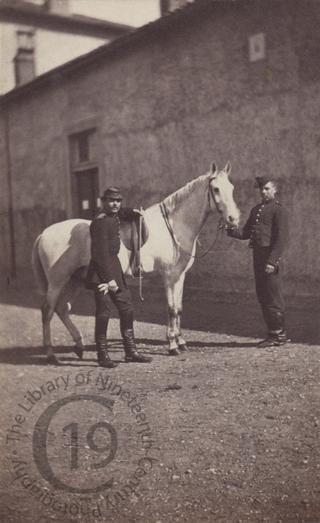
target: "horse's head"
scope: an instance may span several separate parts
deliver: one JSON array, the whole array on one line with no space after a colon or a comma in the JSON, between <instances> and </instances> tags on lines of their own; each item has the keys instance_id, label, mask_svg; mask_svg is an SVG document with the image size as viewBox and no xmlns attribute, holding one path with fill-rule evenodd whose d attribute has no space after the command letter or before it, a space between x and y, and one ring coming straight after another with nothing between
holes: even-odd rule
<instances>
[{"instance_id":1,"label":"horse's head","mask_svg":"<svg viewBox=\"0 0 320 523\"><path fill-rule=\"evenodd\" d=\"M240 214L239 210L234 200L233 195L234 187L229 178L231 167L230 163L228 162L223 170L219 171L213 162L210 169L209 186L209 201L211 210L215 206L224 219L227 224L236 226L239 224Z\"/></svg>"}]
</instances>

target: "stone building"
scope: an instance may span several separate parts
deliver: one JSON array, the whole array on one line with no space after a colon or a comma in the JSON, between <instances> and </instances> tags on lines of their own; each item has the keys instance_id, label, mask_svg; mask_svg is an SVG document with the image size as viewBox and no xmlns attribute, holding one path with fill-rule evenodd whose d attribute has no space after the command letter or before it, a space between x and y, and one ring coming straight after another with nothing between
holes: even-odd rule
<instances>
[{"instance_id":1,"label":"stone building","mask_svg":"<svg viewBox=\"0 0 320 523\"><path fill-rule=\"evenodd\" d=\"M32 244L38 233L48 224L71 217L80 216L90 217L99 204L99 196L106 185L116 183L124 188L128 204L148 206L207 170L212 159L222 168L229 159L233 167L236 199L245 217L258 196L252 186L256 175L273 175L282 179L282 199L291 214L291 239L285 266L287 292L318 292L320 247L318 231L320 178L319 173L320 49L320 6L317 1L279 0L199 0L40 77L0 98L0 173L2 190L0 196L0 259L2 275L21 273L28 266ZM230 291L252 289L251 253L245 244L221 237L208 256L195 262L188 283ZM208 247L216 235L217 217L212 217L201 235L202 250Z\"/></svg>"},{"instance_id":2,"label":"stone building","mask_svg":"<svg viewBox=\"0 0 320 523\"><path fill-rule=\"evenodd\" d=\"M72 12L72 5L70 0L0 0L0 94L3 94L16 86L31 81L34 77L96 48L112 40L129 32L132 28L124 25L81 15Z\"/></svg>"}]
</instances>

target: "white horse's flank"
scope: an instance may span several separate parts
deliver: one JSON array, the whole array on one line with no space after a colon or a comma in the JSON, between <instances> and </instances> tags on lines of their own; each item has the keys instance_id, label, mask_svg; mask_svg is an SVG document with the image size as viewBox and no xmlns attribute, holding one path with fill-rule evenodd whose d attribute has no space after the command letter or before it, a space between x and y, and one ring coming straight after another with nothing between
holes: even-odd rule
<instances>
[{"instance_id":1,"label":"white horse's flank","mask_svg":"<svg viewBox=\"0 0 320 523\"><path fill-rule=\"evenodd\" d=\"M210 172L195 179L162 201L162 211L159 204L153 205L144 212L144 218L149 231L149 238L141 250L141 261L144 273L159 272L163 278L168 306L168 317L167 338L169 342L169 354L179 354L178 348L185 349L185 342L181 335L180 324L182 308L183 287L186 273L193 265L196 248L196 239L210 211L218 210L226 222L237 225L239 221L239 211L233 199L233 186L229 179L230 163L218 173L213 163ZM69 317L70 305L80 287L79 282L71 276L80 268L88 265L90 258L90 236L89 229L90 221L81 219L73 219L51 225L45 229L35 242L33 252L33 268L44 298L42 309L43 339L49 360L57 361L53 353L50 330L50 322L55 311L70 333L76 345L75 352L79 355L83 348L82 335ZM124 273L132 275L129 263L130 253L122 243L119 256ZM162 214L164 209L167 216L167 222Z\"/></svg>"}]
</instances>

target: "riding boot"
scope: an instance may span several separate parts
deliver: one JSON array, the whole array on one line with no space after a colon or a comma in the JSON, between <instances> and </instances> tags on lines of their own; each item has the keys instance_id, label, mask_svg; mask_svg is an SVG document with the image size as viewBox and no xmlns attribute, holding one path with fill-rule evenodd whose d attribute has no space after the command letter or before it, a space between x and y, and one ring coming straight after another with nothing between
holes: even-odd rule
<instances>
[{"instance_id":1,"label":"riding boot","mask_svg":"<svg viewBox=\"0 0 320 523\"><path fill-rule=\"evenodd\" d=\"M123 342L125 353L125 362L131 362L148 363L152 361L152 358L143 355L137 351L134 338L134 333L133 329L123 329L122 332Z\"/></svg>"},{"instance_id":2,"label":"riding boot","mask_svg":"<svg viewBox=\"0 0 320 523\"><path fill-rule=\"evenodd\" d=\"M106 335L108 323L109 319L105 317L97 317L96 320L95 333L95 337L97 354L98 366L105 368L113 368L117 366L117 363L113 362L110 358L107 348L107 339Z\"/></svg>"}]
</instances>

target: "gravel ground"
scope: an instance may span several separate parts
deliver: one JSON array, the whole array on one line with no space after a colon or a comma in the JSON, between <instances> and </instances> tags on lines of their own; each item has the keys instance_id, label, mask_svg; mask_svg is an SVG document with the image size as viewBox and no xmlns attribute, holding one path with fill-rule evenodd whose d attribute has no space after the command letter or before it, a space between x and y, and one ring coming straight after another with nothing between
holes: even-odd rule
<instances>
[{"instance_id":1,"label":"gravel ground","mask_svg":"<svg viewBox=\"0 0 320 523\"><path fill-rule=\"evenodd\" d=\"M92 337L93 327L93 304L91 295L84 291L75 309L75 321L84 333L87 350L81 363L72 352L71 340L57 318L52 323L53 338L62 364L56 367L47 365L41 346L41 326L36 294L28 287L15 285L2 291L0 307L1 328L0 373L2 388L0 502L0 521L4 523L63 522L139 522L156 523L179 522L320 522L320 445L319 440L320 406L320 309L319 302L312 298L288 299L288 327L294 342L281 348L257 349L256 342L264 333L261 317L253 296L212 294L208 291L186 289L183 325L189 351L177 357L168 357L165 340L165 312L163 291L154 285L145 285L145 302L139 304L136 287L133 291L136 307L136 334L140 351L154 356L151 364L124 364L117 319L110 320L111 356L120 363L114 370L102 370L97 367Z\"/></svg>"}]
</instances>

